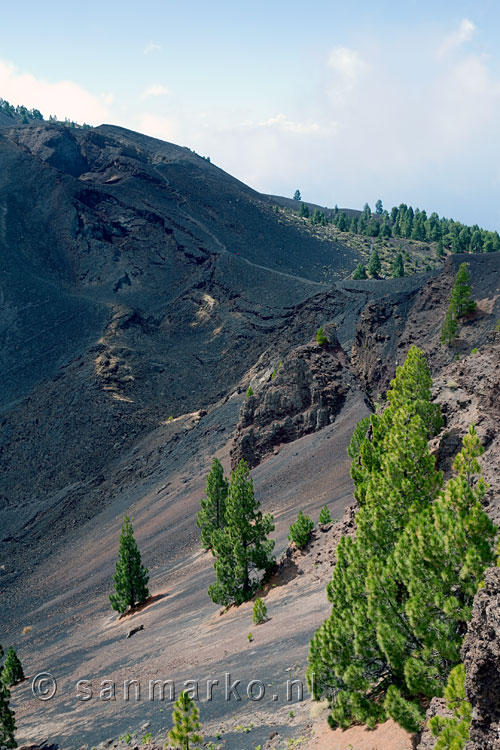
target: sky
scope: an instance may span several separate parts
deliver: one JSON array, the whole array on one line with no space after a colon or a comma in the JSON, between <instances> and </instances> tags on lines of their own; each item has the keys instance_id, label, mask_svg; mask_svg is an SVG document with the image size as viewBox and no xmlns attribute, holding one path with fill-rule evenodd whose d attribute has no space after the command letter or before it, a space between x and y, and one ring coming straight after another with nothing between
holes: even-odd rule
<instances>
[{"instance_id":1,"label":"sky","mask_svg":"<svg viewBox=\"0 0 500 750\"><path fill-rule=\"evenodd\" d=\"M191 148L260 192L291 196L298 187L306 200L325 206L360 208L381 198L387 209L402 202L471 224L500 230L500 46L498 42L500 7L498 0L452 1L419 0L358 2L275 0L199 0L87 1L83 3L24 0L23 4L1 3L0 97L54 115L92 124L112 123Z\"/></svg>"}]
</instances>

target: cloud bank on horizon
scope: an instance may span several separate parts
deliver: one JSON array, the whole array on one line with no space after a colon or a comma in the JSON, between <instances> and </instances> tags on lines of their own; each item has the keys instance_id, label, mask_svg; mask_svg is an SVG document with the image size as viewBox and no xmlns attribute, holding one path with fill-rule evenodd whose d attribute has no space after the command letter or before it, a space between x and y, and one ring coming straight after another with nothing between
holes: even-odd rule
<instances>
[{"instance_id":1,"label":"cloud bank on horizon","mask_svg":"<svg viewBox=\"0 0 500 750\"><path fill-rule=\"evenodd\" d=\"M500 228L500 209L493 197L500 183L500 151L497 132L500 115L500 61L481 47L481 25L466 17L429 34L420 27L382 38L365 33L333 43L324 54L316 54L314 75L291 78L285 94L267 82L261 99L246 80L239 82L239 97L233 98L225 80L213 80L213 103L202 100L197 90L179 86L174 70L160 64L166 45L155 40L143 40L139 55L154 61L154 78L133 81L128 97L119 91L123 81L104 92L73 80L44 76L41 70L25 70L20 63L0 58L0 95L12 103L40 109L47 118L50 113L95 125L110 122L195 149L238 178L263 192L290 195L299 187L304 198L321 204L360 207L381 197L387 207L404 202L488 228Z\"/></svg>"}]
</instances>

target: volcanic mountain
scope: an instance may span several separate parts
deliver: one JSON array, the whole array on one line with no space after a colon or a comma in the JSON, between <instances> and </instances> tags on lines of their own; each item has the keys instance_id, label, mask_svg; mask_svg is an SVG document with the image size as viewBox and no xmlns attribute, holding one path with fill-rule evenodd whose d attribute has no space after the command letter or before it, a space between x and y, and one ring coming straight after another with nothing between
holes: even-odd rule
<instances>
[{"instance_id":1,"label":"volcanic mountain","mask_svg":"<svg viewBox=\"0 0 500 750\"><path fill-rule=\"evenodd\" d=\"M240 680L260 679L269 687L303 672L309 639L329 611L325 591L340 530L352 532L352 490L346 448L356 422L369 413L413 342L428 352L448 424L434 446L445 469L457 448L467 418L476 422L491 456L489 503L495 514L499 442L497 425L491 414L491 392L497 387L500 254L450 257L441 271L399 279L358 281L347 279L361 258L352 248L316 237L297 224L284 223L272 206L285 200L259 194L190 150L109 125L88 129L33 123L0 129L0 314L1 610L3 645L15 645L29 677L49 669L60 684L54 700L40 704L24 683L13 691L21 741L54 742L61 748L77 748L150 723L155 733L167 724L168 705L75 700L75 683L86 678L95 686L103 680L206 679L230 673ZM250 604L221 616L205 592L213 577L211 556L200 551L196 514L211 460L218 455L227 471L241 454L250 460L257 497L276 517L276 556L286 553L276 579L266 592L270 622L260 627L257 643L247 638L251 622ZM153 601L144 611L117 621L108 603L120 526L124 513L133 514L137 539L150 572ZM273 727L283 739L295 736L288 705L204 702L201 717L214 737L223 730L226 748L241 748L241 725L255 727L246 747L266 742ZM440 347L439 335L456 269L466 258L478 309L460 334L458 363ZM307 553L286 557L288 528L300 508L315 516L326 502L340 522L317 536ZM324 327L330 343L322 350L314 339L318 326ZM124 635L141 623L145 628L128 640ZM303 727L309 717L296 709ZM244 400L249 384L256 395Z\"/></svg>"}]
</instances>

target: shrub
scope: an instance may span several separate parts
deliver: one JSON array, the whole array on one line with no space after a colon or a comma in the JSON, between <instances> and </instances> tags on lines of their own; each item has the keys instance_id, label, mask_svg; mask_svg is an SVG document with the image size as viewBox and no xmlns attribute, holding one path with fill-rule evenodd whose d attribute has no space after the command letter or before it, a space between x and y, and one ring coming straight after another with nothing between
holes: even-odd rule
<instances>
[{"instance_id":1,"label":"shrub","mask_svg":"<svg viewBox=\"0 0 500 750\"><path fill-rule=\"evenodd\" d=\"M319 523L323 525L326 525L332 522L332 519L331 514L327 505L325 504L321 510L320 512L319 519Z\"/></svg>"},{"instance_id":2,"label":"shrub","mask_svg":"<svg viewBox=\"0 0 500 750\"><path fill-rule=\"evenodd\" d=\"M316 333L316 338L318 345L322 347L327 345L329 342L329 340L324 331L322 327L319 327Z\"/></svg>"},{"instance_id":3,"label":"shrub","mask_svg":"<svg viewBox=\"0 0 500 750\"><path fill-rule=\"evenodd\" d=\"M248 399L255 394L251 386L249 386L246 392L246 398Z\"/></svg>"},{"instance_id":4,"label":"shrub","mask_svg":"<svg viewBox=\"0 0 500 750\"><path fill-rule=\"evenodd\" d=\"M294 543L298 549L302 549L306 546L310 539L312 531L314 527L314 523L311 518L299 511L297 521L291 525L288 539Z\"/></svg>"},{"instance_id":5,"label":"shrub","mask_svg":"<svg viewBox=\"0 0 500 750\"><path fill-rule=\"evenodd\" d=\"M253 608L253 621L255 625L262 624L267 618L267 608L265 602L260 598L256 598Z\"/></svg>"}]
</instances>

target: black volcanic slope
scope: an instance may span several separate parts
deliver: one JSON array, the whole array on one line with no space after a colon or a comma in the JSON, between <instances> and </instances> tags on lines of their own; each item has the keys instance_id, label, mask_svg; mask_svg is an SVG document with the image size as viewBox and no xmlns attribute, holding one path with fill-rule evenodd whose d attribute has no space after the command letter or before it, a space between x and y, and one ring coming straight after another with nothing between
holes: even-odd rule
<instances>
[{"instance_id":1,"label":"black volcanic slope","mask_svg":"<svg viewBox=\"0 0 500 750\"><path fill-rule=\"evenodd\" d=\"M224 302L235 316L247 298L253 308L274 311L296 303L318 289L311 282L321 282L323 266L331 268L339 279L348 274L356 261L355 255L344 247L323 242L279 224L267 199L188 150L107 125L93 130L72 130L54 125L3 128L0 137L0 259L1 264L0 405L15 400L97 339L117 312L139 311L134 322L158 337L158 350L171 353L171 331L185 326L190 351L207 346L207 336L190 326L202 304L202 293L211 293L217 306ZM213 356L220 356L219 341L213 341ZM270 270L275 282L268 284Z\"/></svg>"},{"instance_id":2,"label":"black volcanic slope","mask_svg":"<svg viewBox=\"0 0 500 750\"><path fill-rule=\"evenodd\" d=\"M315 239L305 232L280 224L267 199L187 149L107 125L91 130L70 129L50 123L0 129L0 458L3 469L0 505L3 510L3 537L15 542L17 535L50 497L57 504L66 487L88 496L87 482L100 483L104 467L131 447L141 434L157 427L162 420L209 406L228 394L265 350L276 353L307 340L326 316L346 315L345 295L322 282L325 267L340 280L350 272L359 258L344 246Z\"/></svg>"}]
</instances>

